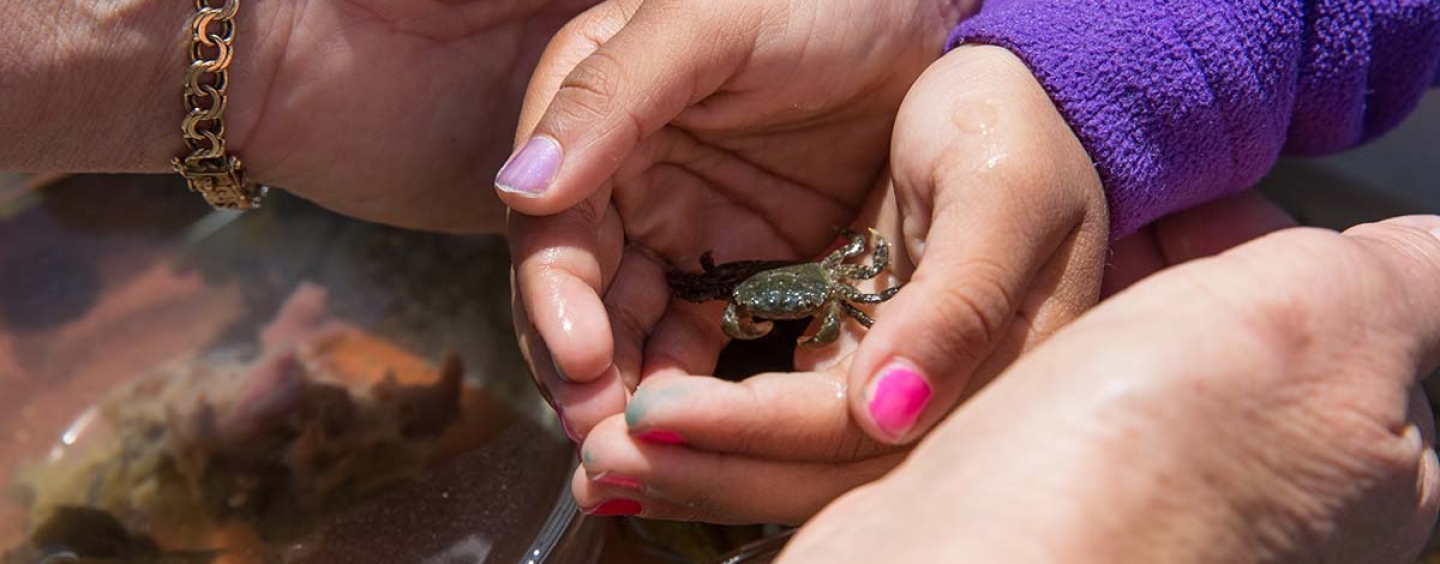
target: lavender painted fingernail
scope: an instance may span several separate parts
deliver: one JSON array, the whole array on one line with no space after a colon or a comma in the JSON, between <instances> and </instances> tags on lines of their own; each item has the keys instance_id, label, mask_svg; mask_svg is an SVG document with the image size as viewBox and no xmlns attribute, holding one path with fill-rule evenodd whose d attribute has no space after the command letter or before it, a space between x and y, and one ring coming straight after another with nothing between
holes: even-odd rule
<instances>
[{"instance_id":1,"label":"lavender painted fingernail","mask_svg":"<svg viewBox=\"0 0 1440 564\"><path fill-rule=\"evenodd\" d=\"M563 156L561 146L552 138L542 135L531 138L502 168L496 178L495 185L498 190L527 197L540 197L547 191L560 167Z\"/></svg>"}]
</instances>

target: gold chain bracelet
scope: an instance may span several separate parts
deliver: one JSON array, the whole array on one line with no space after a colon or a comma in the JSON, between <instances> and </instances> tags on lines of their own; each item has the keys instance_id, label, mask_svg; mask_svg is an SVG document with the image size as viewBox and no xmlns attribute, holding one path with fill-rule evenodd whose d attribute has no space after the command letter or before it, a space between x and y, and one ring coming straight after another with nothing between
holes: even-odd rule
<instances>
[{"instance_id":1,"label":"gold chain bracelet","mask_svg":"<svg viewBox=\"0 0 1440 564\"><path fill-rule=\"evenodd\" d=\"M182 127L187 154L173 159L172 164L175 170L185 178L191 191L199 192L211 206L220 209L248 210L258 207L267 188L247 181L239 157L227 154L224 141L224 113L227 101L228 69L232 59L232 45L235 34L234 19L239 7L239 0L225 0L220 7L211 7L212 0L195 0L197 12L189 21L191 36L188 53L191 62L186 75L183 101L187 112Z\"/></svg>"}]
</instances>

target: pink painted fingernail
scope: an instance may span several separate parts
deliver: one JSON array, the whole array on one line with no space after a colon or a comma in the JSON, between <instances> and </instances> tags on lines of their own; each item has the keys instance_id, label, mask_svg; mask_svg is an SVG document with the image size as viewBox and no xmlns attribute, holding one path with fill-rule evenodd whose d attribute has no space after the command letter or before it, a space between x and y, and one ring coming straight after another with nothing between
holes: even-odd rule
<instances>
[{"instance_id":1,"label":"pink painted fingernail","mask_svg":"<svg viewBox=\"0 0 1440 564\"><path fill-rule=\"evenodd\" d=\"M635 438L650 443L670 445L681 445L685 444L684 439L677 433L672 431L656 429L651 429L640 432L634 435Z\"/></svg>"},{"instance_id":2,"label":"pink painted fingernail","mask_svg":"<svg viewBox=\"0 0 1440 564\"><path fill-rule=\"evenodd\" d=\"M591 480L599 484L624 489L638 491L643 490L643 485L641 481L632 477L614 473L607 472L596 476Z\"/></svg>"},{"instance_id":3,"label":"pink painted fingernail","mask_svg":"<svg viewBox=\"0 0 1440 564\"><path fill-rule=\"evenodd\" d=\"M549 188L560 167L563 155L561 147L558 142L549 137L541 135L532 138L503 166L495 180L496 189L532 198L542 196Z\"/></svg>"},{"instance_id":4,"label":"pink painted fingernail","mask_svg":"<svg viewBox=\"0 0 1440 564\"><path fill-rule=\"evenodd\" d=\"M630 516L639 515L643 509L642 505L638 501L626 499L611 499L603 502L597 506L587 511L588 514L598 516Z\"/></svg>"},{"instance_id":5,"label":"pink painted fingernail","mask_svg":"<svg viewBox=\"0 0 1440 564\"><path fill-rule=\"evenodd\" d=\"M879 428L893 439L900 439L913 427L932 396L932 389L919 370L907 363L896 361L881 370L869 397L868 410L873 420Z\"/></svg>"}]
</instances>

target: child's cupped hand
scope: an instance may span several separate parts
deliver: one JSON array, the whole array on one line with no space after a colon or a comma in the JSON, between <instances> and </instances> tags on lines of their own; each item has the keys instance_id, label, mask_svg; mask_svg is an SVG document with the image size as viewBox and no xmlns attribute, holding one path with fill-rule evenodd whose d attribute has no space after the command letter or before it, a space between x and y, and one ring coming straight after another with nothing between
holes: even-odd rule
<instances>
[{"instance_id":1,"label":"child's cupped hand","mask_svg":"<svg viewBox=\"0 0 1440 564\"><path fill-rule=\"evenodd\" d=\"M509 207L518 330L535 375L578 440L603 419L623 411L629 390L656 374L710 374L725 340L719 325L719 304L696 305L672 300L663 275L667 265L695 271L703 252L712 251L717 262L745 259L809 259L819 254L858 213L882 178L895 114L911 82L941 54L945 36L964 10L955 3L924 0L850 0L839 2L748 0L610 0L577 17L553 39L533 77L521 115L516 152L495 180L499 195Z\"/></svg>"}]
</instances>

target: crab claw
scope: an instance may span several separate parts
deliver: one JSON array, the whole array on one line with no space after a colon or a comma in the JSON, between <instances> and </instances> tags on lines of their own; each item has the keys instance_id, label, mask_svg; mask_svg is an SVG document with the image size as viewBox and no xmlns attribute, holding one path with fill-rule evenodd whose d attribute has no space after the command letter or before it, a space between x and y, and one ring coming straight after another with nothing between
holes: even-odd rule
<instances>
[{"instance_id":1,"label":"crab claw","mask_svg":"<svg viewBox=\"0 0 1440 564\"><path fill-rule=\"evenodd\" d=\"M757 321L747 313L742 314L739 307L732 302L725 309L722 321L722 328L725 334L733 339L742 340L753 340L767 335L773 329L773 323L769 321Z\"/></svg>"}]
</instances>

